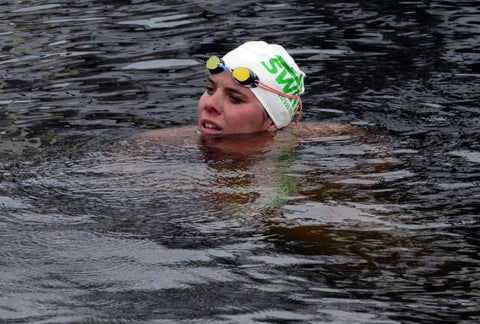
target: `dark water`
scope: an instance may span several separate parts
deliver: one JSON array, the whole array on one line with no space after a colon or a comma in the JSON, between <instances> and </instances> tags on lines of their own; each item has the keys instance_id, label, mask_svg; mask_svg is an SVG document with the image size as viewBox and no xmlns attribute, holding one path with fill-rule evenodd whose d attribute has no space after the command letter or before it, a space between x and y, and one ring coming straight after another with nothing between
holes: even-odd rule
<instances>
[{"instance_id":1,"label":"dark water","mask_svg":"<svg viewBox=\"0 0 480 324\"><path fill-rule=\"evenodd\" d=\"M151 323L185 322L354 323L477 323L480 319L480 188L480 7L478 1L249 1L3 1L0 10L0 272L0 323L146 322ZM238 158L196 144L180 148L164 145L136 148L127 143L130 136L151 129L196 123L196 101L203 89L205 74L202 61L210 55L223 53L252 38L284 44L307 74L307 92L304 97L304 121L338 122L359 126L371 136L333 136L276 151Z\"/></svg>"}]
</instances>

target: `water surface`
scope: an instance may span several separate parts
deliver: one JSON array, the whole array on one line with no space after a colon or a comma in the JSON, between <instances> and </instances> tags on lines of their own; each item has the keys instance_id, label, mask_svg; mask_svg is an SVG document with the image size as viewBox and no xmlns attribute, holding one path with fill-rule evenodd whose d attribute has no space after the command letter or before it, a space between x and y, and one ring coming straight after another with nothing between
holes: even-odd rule
<instances>
[{"instance_id":1,"label":"water surface","mask_svg":"<svg viewBox=\"0 0 480 324\"><path fill-rule=\"evenodd\" d=\"M7 323L146 322L202 322L471 323L480 321L479 229L480 129L480 9L476 1L288 1L244 2L208 1L79 1L74 3L61 1L8 1L1 6L0 115L0 320ZM179 146L164 144L136 146L130 137L151 130L196 124L196 101L203 90L206 73L202 62L211 55L219 55L252 38L283 44L307 73L303 121L340 123L357 127L366 133L333 135L277 147L261 146L252 154L243 155L200 142Z\"/></svg>"}]
</instances>

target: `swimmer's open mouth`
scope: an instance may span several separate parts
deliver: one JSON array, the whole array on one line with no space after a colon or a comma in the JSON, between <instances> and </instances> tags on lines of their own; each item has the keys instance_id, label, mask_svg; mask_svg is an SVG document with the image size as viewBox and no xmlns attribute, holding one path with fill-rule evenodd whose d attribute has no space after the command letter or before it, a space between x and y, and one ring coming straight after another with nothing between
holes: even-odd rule
<instances>
[{"instance_id":1,"label":"swimmer's open mouth","mask_svg":"<svg viewBox=\"0 0 480 324\"><path fill-rule=\"evenodd\" d=\"M217 129L219 128L215 125L209 123L205 123L204 126L205 128L212 129Z\"/></svg>"},{"instance_id":2,"label":"swimmer's open mouth","mask_svg":"<svg viewBox=\"0 0 480 324\"><path fill-rule=\"evenodd\" d=\"M202 121L201 125L202 131L202 132L210 134L217 134L221 132L222 132L222 128L216 124L210 121Z\"/></svg>"}]
</instances>

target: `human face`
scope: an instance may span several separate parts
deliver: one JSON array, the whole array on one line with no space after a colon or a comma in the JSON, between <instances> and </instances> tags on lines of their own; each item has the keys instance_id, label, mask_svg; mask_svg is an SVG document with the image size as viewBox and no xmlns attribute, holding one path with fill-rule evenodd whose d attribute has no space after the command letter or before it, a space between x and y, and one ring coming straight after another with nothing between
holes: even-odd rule
<instances>
[{"instance_id":1,"label":"human face","mask_svg":"<svg viewBox=\"0 0 480 324\"><path fill-rule=\"evenodd\" d=\"M251 90L235 82L230 71L225 71L209 76L206 89L200 98L198 104L198 117L200 130L204 134L220 135L221 134L241 134L259 132L269 130L274 130L275 127L270 118L267 117L265 110Z\"/></svg>"}]
</instances>

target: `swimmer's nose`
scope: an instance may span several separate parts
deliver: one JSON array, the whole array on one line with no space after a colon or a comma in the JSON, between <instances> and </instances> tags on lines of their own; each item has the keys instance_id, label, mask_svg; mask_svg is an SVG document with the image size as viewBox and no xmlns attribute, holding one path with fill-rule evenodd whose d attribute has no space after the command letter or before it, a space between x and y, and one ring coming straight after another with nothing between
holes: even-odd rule
<instances>
[{"instance_id":1,"label":"swimmer's nose","mask_svg":"<svg viewBox=\"0 0 480 324\"><path fill-rule=\"evenodd\" d=\"M220 96L217 90L216 92L211 95L209 95L205 103L205 109L208 113L216 115L220 115L222 112L222 110L220 102Z\"/></svg>"}]
</instances>

